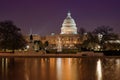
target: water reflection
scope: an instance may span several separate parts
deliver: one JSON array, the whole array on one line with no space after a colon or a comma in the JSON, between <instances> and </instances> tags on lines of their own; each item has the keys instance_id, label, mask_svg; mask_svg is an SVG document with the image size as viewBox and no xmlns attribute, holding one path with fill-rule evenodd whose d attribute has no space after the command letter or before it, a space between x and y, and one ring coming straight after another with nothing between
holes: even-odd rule
<instances>
[{"instance_id":1,"label":"water reflection","mask_svg":"<svg viewBox=\"0 0 120 80\"><path fill-rule=\"evenodd\" d=\"M79 65L78 63L77 65L79 68L79 73L78 71L79 77L77 77L81 80L96 80L96 76L95 72L96 74L96 69L97 61L98 59L87 58L83 59L85 58L82 59L81 57L81 61Z\"/></svg>"},{"instance_id":2,"label":"water reflection","mask_svg":"<svg viewBox=\"0 0 120 80\"><path fill-rule=\"evenodd\" d=\"M105 58L101 59L93 58L0 58L0 80L119 80L120 78L119 73L120 75L120 59L112 58Z\"/></svg>"},{"instance_id":3,"label":"water reflection","mask_svg":"<svg viewBox=\"0 0 120 80\"><path fill-rule=\"evenodd\" d=\"M119 77L120 73L120 59L116 59L116 75L118 79L120 79L120 75Z\"/></svg>"},{"instance_id":4,"label":"water reflection","mask_svg":"<svg viewBox=\"0 0 120 80\"><path fill-rule=\"evenodd\" d=\"M102 68L101 61L100 58L97 62L97 71L96 69L97 73L97 77L98 79L96 80L102 80Z\"/></svg>"},{"instance_id":5,"label":"water reflection","mask_svg":"<svg viewBox=\"0 0 120 80\"><path fill-rule=\"evenodd\" d=\"M1 72L3 73L0 74L2 79L5 79L3 78L8 79L6 77L8 73L8 59L6 58L2 58L1 61Z\"/></svg>"},{"instance_id":6,"label":"water reflection","mask_svg":"<svg viewBox=\"0 0 120 80\"><path fill-rule=\"evenodd\" d=\"M58 71L57 72L58 80L62 80L62 76L61 78L62 74L62 66L61 62L62 64L61 58L58 58L57 61L57 66L56 64L57 68Z\"/></svg>"}]
</instances>

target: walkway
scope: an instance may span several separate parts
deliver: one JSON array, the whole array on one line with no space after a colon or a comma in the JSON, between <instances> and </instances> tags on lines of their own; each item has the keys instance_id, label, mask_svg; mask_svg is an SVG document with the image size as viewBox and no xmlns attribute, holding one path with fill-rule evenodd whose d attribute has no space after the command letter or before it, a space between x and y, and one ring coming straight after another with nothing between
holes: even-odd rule
<instances>
[{"instance_id":1,"label":"walkway","mask_svg":"<svg viewBox=\"0 0 120 80\"><path fill-rule=\"evenodd\" d=\"M48 54L34 53L28 53L30 54L24 53L14 53L16 54L8 53L0 53L0 57L31 57L35 58L33 57L46 58L56 58L60 57L61 58L73 58L86 57L86 56L89 57L103 57L103 55L99 55L99 53L94 53L98 55L88 55L84 53L82 56L82 53L74 54Z\"/></svg>"}]
</instances>

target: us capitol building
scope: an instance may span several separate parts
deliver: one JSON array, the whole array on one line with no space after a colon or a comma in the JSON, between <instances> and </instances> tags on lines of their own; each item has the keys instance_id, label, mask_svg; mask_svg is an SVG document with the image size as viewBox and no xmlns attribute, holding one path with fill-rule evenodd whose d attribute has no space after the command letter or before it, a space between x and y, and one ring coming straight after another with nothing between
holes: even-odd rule
<instances>
[{"instance_id":1,"label":"us capitol building","mask_svg":"<svg viewBox=\"0 0 120 80\"><path fill-rule=\"evenodd\" d=\"M67 16L64 20L61 28L61 33L60 34L56 34L52 33L53 34L49 35L43 37L39 35L35 34L31 34L32 36L32 42L38 41L42 41L42 43L45 43L47 40L49 44L48 48L57 49L57 48L68 49L72 49L76 48L75 45L77 44L81 44L84 40L86 38L81 38L81 35L78 34L76 25L75 20L71 17L71 13L69 12L68 11ZM31 40L30 41L30 37L31 36L27 37L27 41L30 42ZM34 46L37 46L35 43ZM32 45L30 44L29 44L30 46Z\"/></svg>"}]
</instances>

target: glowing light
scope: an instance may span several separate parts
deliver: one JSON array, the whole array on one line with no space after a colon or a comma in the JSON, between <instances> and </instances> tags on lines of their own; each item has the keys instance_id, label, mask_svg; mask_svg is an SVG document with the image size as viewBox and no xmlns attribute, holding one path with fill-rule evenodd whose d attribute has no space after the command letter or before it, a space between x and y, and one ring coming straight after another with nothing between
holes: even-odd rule
<instances>
[{"instance_id":1,"label":"glowing light","mask_svg":"<svg viewBox=\"0 0 120 80\"><path fill-rule=\"evenodd\" d=\"M30 47L31 46L27 45L26 48L29 49Z\"/></svg>"},{"instance_id":2,"label":"glowing light","mask_svg":"<svg viewBox=\"0 0 120 80\"><path fill-rule=\"evenodd\" d=\"M98 80L102 80L102 69L101 62L100 58L97 62L97 73L96 71L97 75Z\"/></svg>"},{"instance_id":3,"label":"glowing light","mask_svg":"<svg viewBox=\"0 0 120 80\"><path fill-rule=\"evenodd\" d=\"M57 75L59 80L62 80L62 76L61 78L62 74L62 62L61 58L58 58L57 61Z\"/></svg>"},{"instance_id":4,"label":"glowing light","mask_svg":"<svg viewBox=\"0 0 120 80\"><path fill-rule=\"evenodd\" d=\"M71 58L68 58L68 63L70 66L71 62Z\"/></svg>"},{"instance_id":5,"label":"glowing light","mask_svg":"<svg viewBox=\"0 0 120 80\"><path fill-rule=\"evenodd\" d=\"M60 70L61 68L61 62L62 64L61 58L58 58L57 61L57 66Z\"/></svg>"}]
</instances>

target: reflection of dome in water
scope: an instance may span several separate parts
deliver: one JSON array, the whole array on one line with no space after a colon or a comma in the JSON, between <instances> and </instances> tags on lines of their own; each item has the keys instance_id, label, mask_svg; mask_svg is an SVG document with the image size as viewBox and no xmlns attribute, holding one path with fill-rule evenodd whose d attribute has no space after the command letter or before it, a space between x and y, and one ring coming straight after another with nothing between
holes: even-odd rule
<instances>
[{"instance_id":1,"label":"reflection of dome in water","mask_svg":"<svg viewBox=\"0 0 120 80\"><path fill-rule=\"evenodd\" d=\"M77 34L77 29L76 24L74 20L71 16L71 13L69 12L68 11L67 16L62 25L61 32L61 34Z\"/></svg>"}]
</instances>

